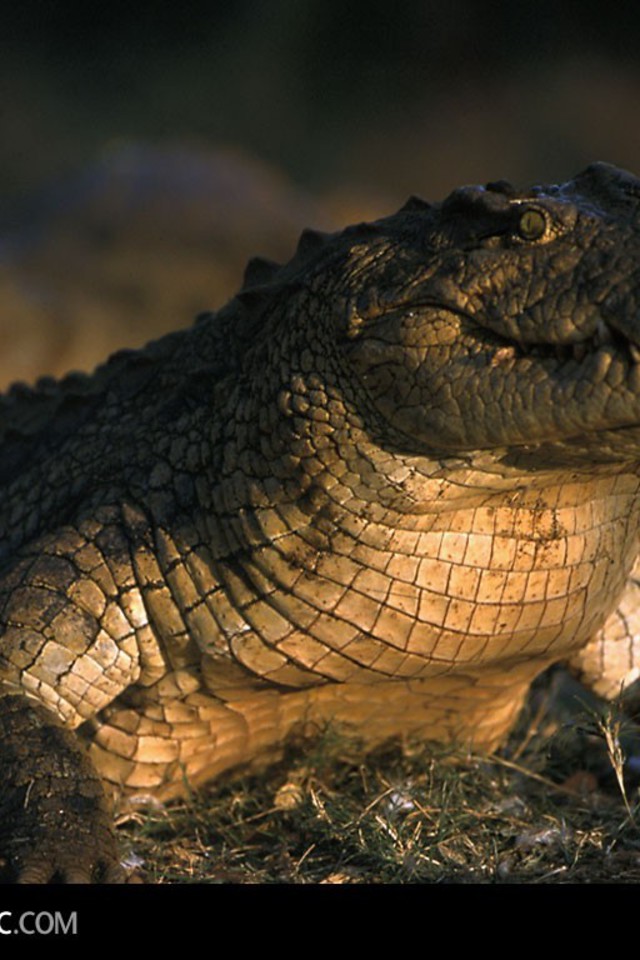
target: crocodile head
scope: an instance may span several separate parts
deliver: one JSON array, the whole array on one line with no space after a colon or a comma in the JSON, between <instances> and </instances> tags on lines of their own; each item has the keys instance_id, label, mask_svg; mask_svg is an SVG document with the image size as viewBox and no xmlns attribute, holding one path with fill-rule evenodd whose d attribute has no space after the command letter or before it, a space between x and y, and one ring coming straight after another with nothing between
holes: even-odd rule
<instances>
[{"instance_id":1,"label":"crocodile head","mask_svg":"<svg viewBox=\"0 0 640 960\"><path fill-rule=\"evenodd\" d=\"M458 452L545 444L583 449L590 458L605 438L588 442L605 430L607 455L629 450L630 432L613 433L640 423L640 179L599 163L562 186L538 187L517 194L506 182L456 190L440 205L424 210L417 206L379 225L382 237L379 256L372 256L371 243L361 248L365 266L358 271L359 292L352 298L347 336L349 360L376 406L398 430L427 447Z\"/></svg>"}]
</instances>

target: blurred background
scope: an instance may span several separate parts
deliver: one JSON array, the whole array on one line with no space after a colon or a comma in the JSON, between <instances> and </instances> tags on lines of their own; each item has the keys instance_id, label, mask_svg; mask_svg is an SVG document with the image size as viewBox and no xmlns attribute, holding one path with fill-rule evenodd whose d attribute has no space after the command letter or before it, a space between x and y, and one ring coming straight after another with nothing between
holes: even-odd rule
<instances>
[{"instance_id":1,"label":"blurred background","mask_svg":"<svg viewBox=\"0 0 640 960\"><path fill-rule=\"evenodd\" d=\"M24 0L5 19L0 47L0 384L92 367L118 346L137 345L167 330L188 324L197 311L221 305L238 288L246 258L257 253L279 259L289 258L303 226L336 229L354 221L390 214L412 193L438 200L458 184L504 178L519 184L565 180L593 159L605 159L640 173L640 135L635 115L640 93L639 4L624 1L605 7L600 2L428 0L237 0L204 4L70 4Z\"/></svg>"}]
</instances>

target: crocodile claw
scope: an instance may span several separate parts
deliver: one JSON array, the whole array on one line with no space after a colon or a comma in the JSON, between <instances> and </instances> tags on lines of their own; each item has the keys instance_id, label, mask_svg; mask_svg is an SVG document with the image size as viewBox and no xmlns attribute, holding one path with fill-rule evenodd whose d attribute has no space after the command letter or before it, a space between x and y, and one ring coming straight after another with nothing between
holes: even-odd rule
<instances>
[{"instance_id":1,"label":"crocodile claw","mask_svg":"<svg viewBox=\"0 0 640 960\"><path fill-rule=\"evenodd\" d=\"M125 873L120 865L111 814L101 782L77 739L46 711L22 696L4 696L0 701L0 853L4 864L0 870L0 880L26 884L57 881L67 883L115 883L124 881Z\"/></svg>"}]
</instances>

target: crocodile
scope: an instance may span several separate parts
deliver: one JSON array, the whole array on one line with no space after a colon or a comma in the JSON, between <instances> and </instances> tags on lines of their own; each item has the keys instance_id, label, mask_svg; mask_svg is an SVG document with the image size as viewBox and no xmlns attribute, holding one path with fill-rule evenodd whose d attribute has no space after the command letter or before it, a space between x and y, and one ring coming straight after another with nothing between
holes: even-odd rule
<instances>
[{"instance_id":1,"label":"crocodile","mask_svg":"<svg viewBox=\"0 0 640 960\"><path fill-rule=\"evenodd\" d=\"M640 476L640 179L599 162L563 184L518 190L505 181L459 188L439 204L411 198L397 214L330 235L304 231L292 261L282 266L257 258L247 266L243 289L227 306L140 350L116 354L94 373L14 386L2 400L0 485L0 853L20 882L121 880L112 820L114 800L149 795L165 801L228 770L263 766L291 736L310 736L330 723L358 735L366 748L403 736L492 750L504 741L534 677L555 662L567 662L600 696L613 697L638 677Z\"/></svg>"}]
</instances>

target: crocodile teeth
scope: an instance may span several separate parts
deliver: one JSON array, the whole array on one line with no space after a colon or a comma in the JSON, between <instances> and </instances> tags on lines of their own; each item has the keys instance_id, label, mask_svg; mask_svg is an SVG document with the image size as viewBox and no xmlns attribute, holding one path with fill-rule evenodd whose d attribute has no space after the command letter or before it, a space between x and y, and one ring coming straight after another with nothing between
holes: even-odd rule
<instances>
[{"instance_id":1,"label":"crocodile teeth","mask_svg":"<svg viewBox=\"0 0 640 960\"><path fill-rule=\"evenodd\" d=\"M630 353L633 360L636 364L640 363L640 347L632 342L628 342L628 348Z\"/></svg>"},{"instance_id":2,"label":"crocodile teeth","mask_svg":"<svg viewBox=\"0 0 640 960\"><path fill-rule=\"evenodd\" d=\"M491 359L490 366L494 367L504 362L514 359L516 354L516 350L514 346L503 346L494 353Z\"/></svg>"},{"instance_id":3,"label":"crocodile teeth","mask_svg":"<svg viewBox=\"0 0 640 960\"><path fill-rule=\"evenodd\" d=\"M607 343L610 343L612 339L611 330L602 318L598 318L595 332L593 336L593 341L596 347L600 346Z\"/></svg>"}]
</instances>

